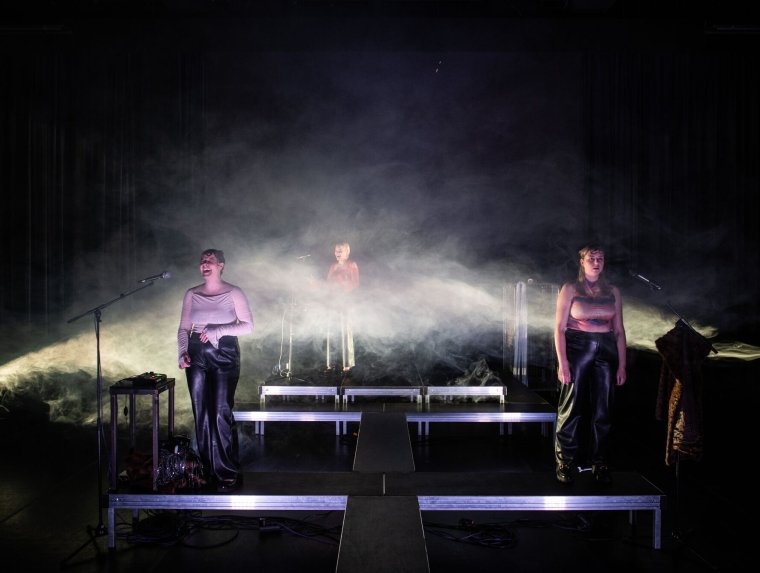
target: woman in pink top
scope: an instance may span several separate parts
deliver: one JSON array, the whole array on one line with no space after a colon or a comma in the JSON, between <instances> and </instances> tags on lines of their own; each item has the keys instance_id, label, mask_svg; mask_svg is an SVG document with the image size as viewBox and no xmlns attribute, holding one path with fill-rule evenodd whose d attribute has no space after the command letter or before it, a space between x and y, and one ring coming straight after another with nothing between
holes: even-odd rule
<instances>
[{"instance_id":1,"label":"woman in pink top","mask_svg":"<svg viewBox=\"0 0 760 573\"><path fill-rule=\"evenodd\" d=\"M331 289L330 295L331 301L335 308L334 314L339 322L341 337L341 355L343 372L347 372L355 366L355 355L353 334L351 293L359 286L359 272L358 265L350 257L350 245L346 241L336 243L334 253L336 260L329 268L326 280ZM328 328L326 346L326 366L329 371L335 366L331 353L331 334L333 318L331 316Z\"/></svg>"},{"instance_id":2,"label":"woman in pink top","mask_svg":"<svg viewBox=\"0 0 760 573\"><path fill-rule=\"evenodd\" d=\"M622 386L626 380L626 336L623 322L622 299L618 288L608 283L603 275L605 261L603 248L597 245L587 245L579 251L579 273L577 281L565 283L557 299L554 336L559 365L558 374L560 389L555 437L556 477L562 483L574 482L573 465L579 462L579 440L586 430L580 426L588 422L589 446L588 455L596 481L603 484L611 483L607 457L612 423L612 408L615 386Z\"/></svg>"},{"instance_id":3,"label":"woman in pink top","mask_svg":"<svg viewBox=\"0 0 760 573\"><path fill-rule=\"evenodd\" d=\"M206 476L221 491L233 491L241 485L240 467L238 455L238 440L233 413L235 392L240 372L240 351L237 336L253 332L253 319L247 298L240 288L221 279L225 261L223 250L208 249L201 254L200 271L204 282L187 290L184 296L178 333L178 353L179 367L185 370L195 421L197 445Z\"/></svg>"}]
</instances>

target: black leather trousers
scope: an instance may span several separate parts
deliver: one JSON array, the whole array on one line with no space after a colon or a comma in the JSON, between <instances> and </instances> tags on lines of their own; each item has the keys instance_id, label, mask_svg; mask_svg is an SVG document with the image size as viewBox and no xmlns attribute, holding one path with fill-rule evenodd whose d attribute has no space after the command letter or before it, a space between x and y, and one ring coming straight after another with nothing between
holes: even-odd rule
<instances>
[{"instance_id":1,"label":"black leather trousers","mask_svg":"<svg viewBox=\"0 0 760 573\"><path fill-rule=\"evenodd\" d=\"M612 412L618 362L616 341L613 333L591 333L575 330L566 330L566 350L573 381L569 384L560 384L555 442L555 456L558 463L574 464L578 462L579 440L585 429L580 426L588 421L588 461L592 464L606 464L612 425Z\"/></svg>"},{"instance_id":2,"label":"black leather trousers","mask_svg":"<svg viewBox=\"0 0 760 573\"><path fill-rule=\"evenodd\" d=\"M188 350L192 361L191 366L185 369L195 422L195 427L198 452L204 466L206 477L221 480L231 480L236 478L240 470L238 448L238 439L233 412L235 393L240 371L240 353L237 337L225 336L219 340L218 348L214 348L210 343L202 343L198 335L194 334L190 338Z\"/></svg>"}]
</instances>

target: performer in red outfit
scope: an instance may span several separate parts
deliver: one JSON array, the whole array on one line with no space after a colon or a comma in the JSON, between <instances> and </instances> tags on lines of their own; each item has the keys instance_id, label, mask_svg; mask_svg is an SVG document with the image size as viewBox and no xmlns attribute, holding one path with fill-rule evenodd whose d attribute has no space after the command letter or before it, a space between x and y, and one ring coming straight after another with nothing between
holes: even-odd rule
<instances>
[{"instance_id":1,"label":"performer in red outfit","mask_svg":"<svg viewBox=\"0 0 760 573\"><path fill-rule=\"evenodd\" d=\"M326 345L326 366L328 370L335 366L335 361L331 352L331 337L336 317L340 327L341 341L341 351L342 367L344 372L348 371L355 366L355 358L353 332L352 317L353 306L352 293L359 285L359 266L350 258L350 245L346 242L337 242L335 246L334 254L337 261L330 266L327 275L327 282L330 289L330 295L332 310L332 315L329 320Z\"/></svg>"},{"instance_id":2,"label":"performer in red outfit","mask_svg":"<svg viewBox=\"0 0 760 573\"><path fill-rule=\"evenodd\" d=\"M573 483L572 465L578 462L579 440L586 410L590 419L590 461L593 466L593 475L599 483L607 484L611 481L607 458L612 422L612 407L615 387L626 383L626 336L623 322L622 299L618 288L608 283L602 275L605 261L603 249L597 245L589 245L579 251L579 280L564 284L557 299L554 337L559 364L558 371L560 390L555 438L556 476L561 483Z\"/></svg>"}]
</instances>

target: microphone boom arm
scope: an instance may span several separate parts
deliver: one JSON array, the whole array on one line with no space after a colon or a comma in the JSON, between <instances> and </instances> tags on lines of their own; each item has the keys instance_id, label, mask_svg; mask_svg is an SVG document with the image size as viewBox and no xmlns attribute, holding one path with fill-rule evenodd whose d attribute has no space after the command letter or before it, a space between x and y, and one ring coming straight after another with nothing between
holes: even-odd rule
<instances>
[{"instance_id":1,"label":"microphone boom arm","mask_svg":"<svg viewBox=\"0 0 760 573\"><path fill-rule=\"evenodd\" d=\"M629 269L629 274L636 279L648 285L651 289L660 291L663 288L659 284Z\"/></svg>"}]
</instances>

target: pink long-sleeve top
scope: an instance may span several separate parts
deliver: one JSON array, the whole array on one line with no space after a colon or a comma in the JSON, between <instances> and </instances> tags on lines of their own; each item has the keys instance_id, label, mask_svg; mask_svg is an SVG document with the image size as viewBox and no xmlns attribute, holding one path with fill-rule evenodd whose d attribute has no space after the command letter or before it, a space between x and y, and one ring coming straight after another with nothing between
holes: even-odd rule
<instances>
[{"instance_id":1,"label":"pink long-sleeve top","mask_svg":"<svg viewBox=\"0 0 760 573\"><path fill-rule=\"evenodd\" d=\"M180 323L178 330L178 355L181 359L182 355L187 351L189 338L192 333L199 333L205 329L210 343L217 349L219 339L223 336L237 336L253 332L253 318L247 298L242 290L238 286L231 285L230 290L219 294L207 295L196 291L197 287L190 288L186 291L183 301Z\"/></svg>"}]
</instances>

